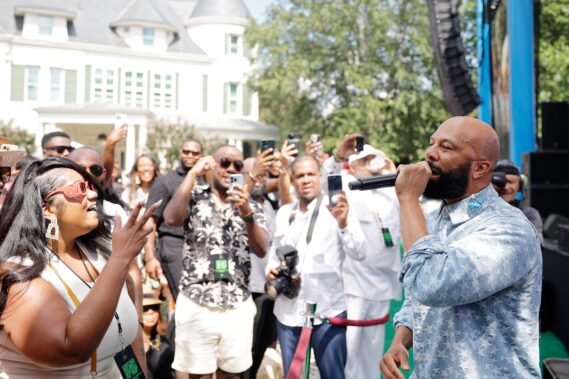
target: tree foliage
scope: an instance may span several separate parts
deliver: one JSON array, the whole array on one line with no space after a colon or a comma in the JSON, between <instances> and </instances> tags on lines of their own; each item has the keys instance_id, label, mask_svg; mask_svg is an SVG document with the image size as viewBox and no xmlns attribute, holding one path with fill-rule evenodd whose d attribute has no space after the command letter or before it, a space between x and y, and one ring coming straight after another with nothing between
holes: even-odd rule
<instances>
[{"instance_id":1,"label":"tree foliage","mask_svg":"<svg viewBox=\"0 0 569 379\"><path fill-rule=\"evenodd\" d=\"M539 101L569 101L569 0L541 0L539 55Z\"/></svg>"},{"instance_id":2,"label":"tree foliage","mask_svg":"<svg viewBox=\"0 0 569 379\"><path fill-rule=\"evenodd\" d=\"M207 137L197 132L194 126L185 121L179 120L175 123L160 119L154 119L149 122L148 127L148 134L146 147L149 152L159 152L159 159L163 168L172 169L178 164L179 152L184 142L190 140L195 140L201 142L204 153L211 152L215 146L220 144L223 140L212 137Z\"/></svg>"},{"instance_id":3,"label":"tree foliage","mask_svg":"<svg viewBox=\"0 0 569 379\"><path fill-rule=\"evenodd\" d=\"M34 134L30 133L24 129L17 127L13 125L13 120L6 122L0 120L0 135L7 137L11 140L12 144L18 145L21 148L25 149L27 155L32 155L35 151L35 138Z\"/></svg>"},{"instance_id":4,"label":"tree foliage","mask_svg":"<svg viewBox=\"0 0 569 379\"><path fill-rule=\"evenodd\" d=\"M401 163L418 160L428 141L428 137L449 114L445 109L436 69L431 41L427 6L424 0L281 0L268 11L267 20L262 24L253 23L245 32L248 43L259 46L255 61L259 70L252 76L251 84L260 94L262 116L266 122L279 126L282 135L291 131L299 131L305 135L319 132L326 148L333 146L347 133L358 131L363 133L368 142L383 150Z\"/></svg>"}]
</instances>

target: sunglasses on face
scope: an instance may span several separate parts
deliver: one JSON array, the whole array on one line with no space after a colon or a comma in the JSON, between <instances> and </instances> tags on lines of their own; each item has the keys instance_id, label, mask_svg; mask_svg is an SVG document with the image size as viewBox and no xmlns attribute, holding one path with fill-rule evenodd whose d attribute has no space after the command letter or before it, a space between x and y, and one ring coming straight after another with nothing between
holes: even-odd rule
<instances>
[{"instance_id":1,"label":"sunglasses on face","mask_svg":"<svg viewBox=\"0 0 569 379\"><path fill-rule=\"evenodd\" d=\"M63 194L67 199L72 200L80 201L86 196L88 190L95 191L95 188L93 184L86 181L80 181L82 182L77 182L59 189L50 192L45 196L44 201L58 194Z\"/></svg>"},{"instance_id":2,"label":"sunglasses on face","mask_svg":"<svg viewBox=\"0 0 569 379\"><path fill-rule=\"evenodd\" d=\"M154 305L143 306L143 312L146 312L150 310L157 312L161 311L160 310L160 305L158 304Z\"/></svg>"},{"instance_id":3,"label":"sunglasses on face","mask_svg":"<svg viewBox=\"0 0 569 379\"><path fill-rule=\"evenodd\" d=\"M6 183L9 181L11 174L11 168L9 167L0 167L1 183Z\"/></svg>"},{"instance_id":4,"label":"sunglasses on face","mask_svg":"<svg viewBox=\"0 0 569 379\"><path fill-rule=\"evenodd\" d=\"M84 167L85 169L91 173L94 177L98 177L103 174L104 169L101 165L95 164L92 165L88 167Z\"/></svg>"},{"instance_id":5,"label":"sunglasses on face","mask_svg":"<svg viewBox=\"0 0 569 379\"><path fill-rule=\"evenodd\" d=\"M226 169L230 167L232 163L236 171L241 172L241 171L243 167L243 161L239 160L235 160L233 161L229 158L225 157L220 159L219 164L221 168Z\"/></svg>"},{"instance_id":6,"label":"sunglasses on face","mask_svg":"<svg viewBox=\"0 0 569 379\"><path fill-rule=\"evenodd\" d=\"M49 150L55 150L58 154L62 154L66 151L68 151L70 154L75 148L72 146L66 146L60 145L62 146L47 147L44 149Z\"/></svg>"}]
</instances>

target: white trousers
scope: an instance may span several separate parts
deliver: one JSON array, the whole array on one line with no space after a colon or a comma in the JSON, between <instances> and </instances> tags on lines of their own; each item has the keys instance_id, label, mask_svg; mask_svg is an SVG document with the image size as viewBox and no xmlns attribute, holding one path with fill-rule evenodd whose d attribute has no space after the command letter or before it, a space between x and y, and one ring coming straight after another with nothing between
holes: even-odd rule
<instances>
[{"instance_id":1,"label":"white trousers","mask_svg":"<svg viewBox=\"0 0 569 379\"><path fill-rule=\"evenodd\" d=\"M348 326L346 335L347 341L347 361L345 369L345 377L351 379L380 379L379 363L384 351L385 329L385 324L381 325L364 327ZM347 306L348 319L362 320L379 318L385 316L389 311L390 301L373 301L350 295L345 295Z\"/></svg>"}]
</instances>

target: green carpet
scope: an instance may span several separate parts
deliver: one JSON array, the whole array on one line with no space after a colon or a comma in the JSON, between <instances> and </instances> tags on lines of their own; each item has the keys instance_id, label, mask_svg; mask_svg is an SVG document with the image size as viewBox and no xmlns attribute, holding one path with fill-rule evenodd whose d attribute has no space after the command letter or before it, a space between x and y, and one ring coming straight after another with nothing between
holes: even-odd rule
<instances>
[{"instance_id":1,"label":"green carpet","mask_svg":"<svg viewBox=\"0 0 569 379\"><path fill-rule=\"evenodd\" d=\"M569 354L559 339L552 333L548 332L549 333L541 333L540 340L540 362L547 358L569 358ZM394 332L392 320L395 313L400 309L402 302L392 301L390 307L390 314L391 320L386 325L385 347L384 352L388 349L394 336ZM411 370L407 372L403 372L406 378L409 377L413 369L413 353L411 348L410 355L410 362Z\"/></svg>"}]
</instances>

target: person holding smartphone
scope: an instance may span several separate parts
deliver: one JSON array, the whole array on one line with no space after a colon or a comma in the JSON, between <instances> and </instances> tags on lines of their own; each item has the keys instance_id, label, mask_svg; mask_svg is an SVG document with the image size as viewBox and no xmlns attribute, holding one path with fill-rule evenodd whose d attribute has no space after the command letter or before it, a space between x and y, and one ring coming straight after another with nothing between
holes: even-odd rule
<instances>
[{"instance_id":1,"label":"person holding smartphone","mask_svg":"<svg viewBox=\"0 0 569 379\"><path fill-rule=\"evenodd\" d=\"M379 318L389 313L390 299L401 300L401 287L398 277L401 266L399 248L399 207L394 188L385 188L366 191L351 191L348 187L349 182L354 180L386 173L392 169L390 162L382 151L365 143L359 152L348 155L348 173L341 175L347 197L358 218L365 237L365 258L360 261L348 257L344 263L342 275L349 319L361 320ZM347 331L347 339L348 355L346 367L346 378L379 378L380 374L378 363L382 356L385 336L385 324L366 327L348 326ZM329 178L337 178L342 170L342 164L331 157L324 162L323 174ZM344 151L352 151L353 138L348 136L340 144L337 155L347 154Z\"/></svg>"},{"instance_id":2,"label":"person holding smartphone","mask_svg":"<svg viewBox=\"0 0 569 379\"><path fill-rule=\"evenodd\" d=\"M176 303L176 322L175 355L172 367L176 370L179 379L187 374L191 377L210 378L215 373L217 378L235 378L250 367L252 363L251 353L253 330L253 320L256 310L248 288L249 274L251 269L250 254L254 253L259 257L264 257L268 248L269 239L264 215L260 206L250 200L248 190L236 180L230 188L232 177L237 179L243 168L243 154L233 146L226 145L218 148L212 156L202 157L188 172L163 212L165 223L171 226L184 225L183 267L179 293ZM197 177L207 176L210 181L204 186L197 186Z\"/></svg>"},{"instance_id":3,"label":"person holding smartphone","mask_svg":"<svg viewBox=\"0 0 569 379\"><path fill-rule=\"evenodd\" d=\"M277 296L274 307L274 313L277 319L277 332L282 354L285 377L288 373L305 318L301 315L307 300L317 302L316 312L326 317L346 317L346 306L341 273L343 263L347 255L357 259L364 259L360 254L363 250L364 238L360 225L343 192L336 194L333 205L329 203L328 196L324 196L321 190L321 165L315 157L308 155L297 158L292 164L290 169L292 181L298 201L282 206L277 213L275 237L270 252L266 271L268 280L273 282L280 272L275 268L281 264L276 250L287 245L296 249L299 257L296 269L300 274L299 291L297 296L290 298L283 294ZM345 377L344 372L346 360L346 328L323 323L316 319L316 324L312 336L312 344L321 378L326 379L340 379Z\"/></svg>"}]
</instances>

